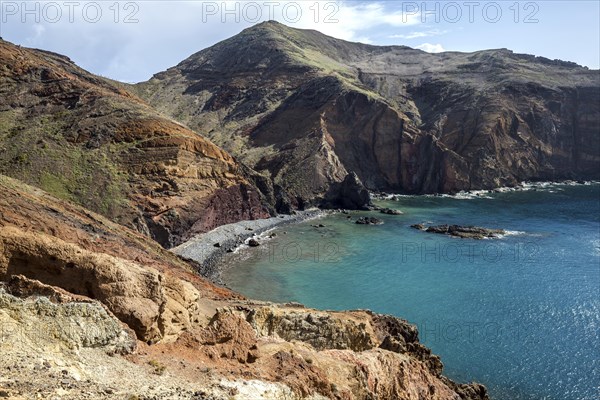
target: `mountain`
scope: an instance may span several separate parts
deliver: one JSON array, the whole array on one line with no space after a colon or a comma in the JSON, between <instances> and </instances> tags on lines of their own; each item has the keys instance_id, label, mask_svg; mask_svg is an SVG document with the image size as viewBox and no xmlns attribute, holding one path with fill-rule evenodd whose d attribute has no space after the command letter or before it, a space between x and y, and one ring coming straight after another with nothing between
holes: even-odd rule
<instances>
[{"instance_id":1,"label":"mountain","mask_svg":"<svg viewBox=\"0 0 600 400\"><path fill-rule=\"evenodd\" d=\"M78 67L66 57L45 51L24 48L0 40L0 172L39 187L54 195L77 203L154 238L166 247L176 245L195 233L209 230L225 223L268 216L270 209L253 183L252 173L226 152L180 123L161 115L120 84L91 74Z\"/></svg>"},{"instance_id":2,"label":"mountain","mask_svg":"<svg viewBox=\"0 0 600 400\"><path fill-rule=\"evenodd\" d=\"M158 109L193 128L272 181L276 188L282 188L290 204L299 207L320 201L332 185L341 181L353 171L370 190L412 193L452 192L514 185L527 180L600 179L600 73L572 63L515 53L505 49L467 53L449 52L432 54L402 46L374 46L335 39L315 31L294 29L273 21L256 25L231 38L195 54L173 67L136 86L135 91Z\"/></svg>"},{"instance_id":3,"label":"mountain","mask_svg":"<svg viewBox=\"0 0 600 400\"><path fill-rule=\"evenodd\" d=\"M417 328L400 319L365 311L332 312L309 309L297 304L286 305L252 301L206 281L196 273L196 266L180 259L145 236L119 225L100 215L16 180L0 175L0 339L1 398L29 398L32 393L41 398L103 399L132 398L224 400L234 398L269 399L377 399L487 400L486 388L477 384L458 384L443 376L441 360L419 342Z\"/></svg>"}]
</instances>

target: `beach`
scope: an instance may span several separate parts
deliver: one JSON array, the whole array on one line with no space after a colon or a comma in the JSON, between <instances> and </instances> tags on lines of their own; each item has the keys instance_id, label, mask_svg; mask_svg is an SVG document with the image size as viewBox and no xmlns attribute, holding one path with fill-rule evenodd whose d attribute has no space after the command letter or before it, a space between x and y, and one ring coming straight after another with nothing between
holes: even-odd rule
<instances>
[{"instance_id":1,"label":"beach","mask_svg":"<svg viewBox=\"0 0 600 400\"><path fill-rule=\"evenodd\" d=\"M219 265L221 258L228 253L232 252L252 239L272 229L285 225L320 218L333 212L315 208L304 211L298 211L293 215L282 215L265 219L242 221L221 226L211 231L197 235L188 241L172 249L172 252L184 258L192 260L200 265L200 274L216 283L223 284L220 276L221 272Z\"/></svg>"}]
</instances>

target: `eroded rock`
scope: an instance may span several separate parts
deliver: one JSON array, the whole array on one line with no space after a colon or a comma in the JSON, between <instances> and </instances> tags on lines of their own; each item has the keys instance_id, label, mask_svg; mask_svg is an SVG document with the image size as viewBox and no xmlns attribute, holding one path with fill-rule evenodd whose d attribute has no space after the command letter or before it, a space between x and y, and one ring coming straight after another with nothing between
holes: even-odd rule
<instances>
[{"instance_id":1,"label":"eroded rock","mask_svg":"<svg viewBox=\"0 0 600 400\"><path fill-rule=\"evenodd\" d=\"M59 287L71 293L89 297L102 302L121 320L134 330L140 339L146 341L157 341L163 339L172 339L182 330L187 329L195 318L196 308L195 304L198 294L191 284L174 279L151 268L143 267L135 263L104 254L94 253L75 245L47 235L26 232L14 227L4 227L0 232L1 251L0 262L0 279L6 280L15 275L21 275L38 280L48 285Z\"/></svg>"},{"instance_id":2,"label":"eroded rock","mask_svg":"<svg viewBox=\"0 0 600 400\"><path fill-rule=\"evenodd\" d=\"M83 348L101 348L109 354L117 353L122 354L131 353L136 347L135 335L127 328L99 302L87 299L83 300L34 281L29 281L20 276L17 283L14 279L8 287L14 289L23 299L12 295L0 287L0 324L3 328L0 343L2 353L12 346L24 351L42 348L50 349L55 346L65 351L76 351ZM52 302L45 296L49 296L59 302Z\"/></svg>"}]
</instances>

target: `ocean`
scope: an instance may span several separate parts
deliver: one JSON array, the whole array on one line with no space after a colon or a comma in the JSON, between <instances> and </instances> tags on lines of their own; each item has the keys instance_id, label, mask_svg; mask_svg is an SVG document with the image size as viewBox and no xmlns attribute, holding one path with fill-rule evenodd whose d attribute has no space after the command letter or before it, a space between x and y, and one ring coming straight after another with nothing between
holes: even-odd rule
<instances>
[{"instance_id":1,"label":"ocean","mask_svg":"<svg viewBox=\"0 0 600 400\"><path fill-rule=\"evenodd\" d=\"M311 307L336 310L349 309L369 309L403 318L418 326L421 341L442 357L445 375L459 382L476 381L485 384L494 400L596 400L600 398L600 185L531 184L519 191L469 193L456 196L402 196L395 200L379 200L377 205L402 210L404 215L385 215L375 212L351 212L352 219L343 213L276 229L277 236L255 249L242 249L226 259L223 279L230 287L252 298L281 302L296 301ZM427 233L411 228L415 223L473 225L506 230L508 234L498 239L472 240ZM355 224L356 217L370 214L384 220L383 226L364 226Z\"/></svg>"}]
</instances>

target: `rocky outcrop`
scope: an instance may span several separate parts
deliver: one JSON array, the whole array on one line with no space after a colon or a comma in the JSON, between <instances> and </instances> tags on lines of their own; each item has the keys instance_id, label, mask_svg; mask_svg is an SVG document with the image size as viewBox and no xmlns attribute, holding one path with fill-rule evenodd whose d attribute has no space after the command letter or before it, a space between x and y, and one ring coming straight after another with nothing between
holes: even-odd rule
<instances>
[{"instance_id":1,"label":"rocky outcrop","mask_svg":"<svg viewBox=\"0 0 600 400\"><path fill-rule=\"evenodd\" d=\"M197 306L198 293L191 284L170 277L150 268L144 268L138 264L102 254L93 253L74 245L46 235L24 232L14 227L4 227L0 233L0 246L2 253L0 260L0 280L6 280L15 275L21 275L42 281L46 284L62 288L72 293L100 301L118 318L135 331L139 339L149 342L176 337L182 331L188 329L198 319Z\"/></svg>"},{"instance_id":2,"label":"rocky outcrop","mask_svg":"<svg viewBox=\"0 0 600 400\"><path fill-rule=\"evenodd\" d=\"M250 310L247 314L246 318L260 336L276 336L288 341L296 340L308 343L317 350L334 349L350 349L356 351L362 351L376 347L374 335L367 316L360 313L343 313L319 312L315 310L308 310L301 308L266 307Z\"/></svg>"},{"instance_id":3,"label":"rocky outcrop","mask_svg":"<svg viewBox=\"0 0 600 400\"><path fill-rule=\"evenodd\" d=\"M410 226L416 229L422 230L429 233L443 234L455 237L462 238L475 239L496 238L507 233L501 229L493 229L471 226L449 225L444 225L425 227L422 223Z\"/></svg>"},{"instance_id":4,"label":"rocky outcrop","mask_svg":"<svg viewBox=\"0 0 600 400\"><path fill-rule=\"evenodd\" d=\"M312 31L289 28L276 22L266 22L246 30L234 37L193 55L176 66L135 87L137 92L157 108L177 117L225 148L283 188L293 207L316 202L353 171L369 190L416 193L452 192L510 186L526 180L598 179L600 168L600 74L571 63L514 53L505 49L463 53L458 52L431 54L401 46L380 47L342 41Z\"/></svg>"},{"instance_id":5,"label":"rocky outcrop","mask_svg":"<svg viewBox=\"0 0 600 400\"><path fill-rule=\"evenodd\" d=\"M442 362L418 341L418 333L415 327L400 319L363 311L341 312L326 312L309 309L296 305L279 305L247 303L218 310L209 327L196 336L196 340L183 339L187 346L192 349L202 344L214 347L197 347L198 351L203 352L213 359L218 357L245 365L265 377L273 374L303 397L318 395L333 399L403 398L410 399L488 399L486 389L479 385L459 385L441 376Z\"/></svg>"},{"instance_id":6,"label":"rocky outcrop","mask_svg":"<svg viewBox=\"0 0 600 400\"><path fill-rule=\"evenodd\" d=\"M322 206L328 208L337 208L353 210L367 210L372 205L369 191L364 186L358 177L354 172L350 172L341 183L333 183L325 197Z\"/></svg>"},{"instance_id":7,"label":"rocky outcrop","mask_svg":"<svg viewBox=\"0 0 600 400\"><path fill-rule=\"evenodd\" d=\"M172 247L199 231L209 230L220 224L269 216L272 210L259 190L253 183L253 176L227 153L206 139L181 124L162 116L126 89L124 85L93 75L79 68L66 57L44 51L29 49L0 40L0 172L41 188L58 197L76 202L115 221L148 235L166 247Z\"/></svg>"},{"instance_id":8,"label":"rocky outcrop","mask_svg":"<svg viewBox=\"0 0 600 400\"><path fill-rule=\"evenodd\" d=\"M128 354L136 349L135 335L113 315L98 301L93 301L88 298L79 298L68 293L36 281L32 281L18 275L13 277L4 288L0 287L0 347L5 351L12 346L21 350L34 349L40 345L65 351L75 352L85 348L94 348L101 349L108 354Z\"/></svg>"},{"instance_id":9,"label":"rocky outcrop","mask_svg":"<svg viewBox=\"0 0 600 400\"><path fill-rule=\"evenodd\" d=\"M181 332L188 330L203 317L198 302L201 297L209 298L238 297L227 290L215 287L192 273L192 267L144 237L81 208L52 198L35 189L8 178L0 177L0 280L9 280L12 276L21 275L67 291L73 294L100 301L116 316L134 330L140 340L149 342L175 340Z\"/></svg>"}]
</instances>

